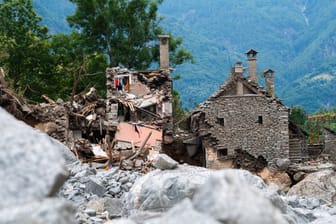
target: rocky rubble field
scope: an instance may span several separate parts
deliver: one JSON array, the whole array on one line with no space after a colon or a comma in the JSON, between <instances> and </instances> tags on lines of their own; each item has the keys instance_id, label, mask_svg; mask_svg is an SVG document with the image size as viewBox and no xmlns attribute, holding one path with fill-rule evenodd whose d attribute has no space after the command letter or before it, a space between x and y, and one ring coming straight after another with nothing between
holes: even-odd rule
<instances>
[{"instance_id":1,"label":"rocky rubble field","mask_svg":"<svg viewBox=\"0 0 336 224\"><path fill-rule=\"evenodd\" d=\"M114 166L109 170L97 169L87 164L80 163L65 146L46 135L32 128L17 120L0 108L0 155L0 223L12 224L16 223L35 224L69 224L73 223L112 224L134 224L141 223L145 224L178 223L188 224L207 223L241 224L250 223L254 224L310 223L319 224L336 223L336 175L334 170L329 169L313 173L291 188L287 194L281 193L266 185L262 179L244 170L234 170L230 169L217 171L186 165L179 165L168 157L164 155L158 155L153 164L157 169L144 175L133 171L123 171Z\"/></svg>"}]
</instances>

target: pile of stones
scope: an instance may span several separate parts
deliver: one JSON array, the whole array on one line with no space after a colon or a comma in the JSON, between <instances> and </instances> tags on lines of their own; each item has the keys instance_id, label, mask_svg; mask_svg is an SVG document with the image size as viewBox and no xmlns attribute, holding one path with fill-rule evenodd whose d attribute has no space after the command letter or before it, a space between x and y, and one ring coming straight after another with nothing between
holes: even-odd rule
<instances>
[{"instance_id":1,"label":"pile of stones","mask_svg":"<svg viewBox=\"0 0 336 224\"><path fill-rule=\"evenodd\" d=\"M70 176L63 186L60 190L58 196L72 202L78 209L76 216L77 221L80 223L103 223L108 220L123 216L123 203L122 199L125 193L129 192L133 185L136 179L137 179L143 175L139 172L118 170L120 168L113 168L109 170L104 170L92 168L87 164L76 164L78 165L71 168L70 171Z\"/></svg>"}]
</instances>

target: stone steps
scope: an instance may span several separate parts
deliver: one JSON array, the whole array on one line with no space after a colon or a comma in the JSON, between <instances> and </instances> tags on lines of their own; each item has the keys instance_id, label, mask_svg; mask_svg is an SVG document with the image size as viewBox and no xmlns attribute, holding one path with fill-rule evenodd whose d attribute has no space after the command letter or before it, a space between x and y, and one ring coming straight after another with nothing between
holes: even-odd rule
<instances>
[{"instance_id":1,"label":"stone steps","mask_svg":"<svg viewBox=\"0 0 336 224\"><path fill-rule=\"evenodd\" d=\"M302 151L301 147L301 143L296 139L290 139L289 142L289 157L291 161L299 161L303 159Z\"/></svg>"}]
</instances>

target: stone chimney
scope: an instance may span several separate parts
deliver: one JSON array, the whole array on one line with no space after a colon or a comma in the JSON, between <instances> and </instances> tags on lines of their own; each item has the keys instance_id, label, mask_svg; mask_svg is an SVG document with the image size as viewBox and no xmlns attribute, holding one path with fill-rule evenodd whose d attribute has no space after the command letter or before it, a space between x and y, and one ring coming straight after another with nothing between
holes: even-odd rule
<instances>
[{"instance_id":1,"label":"stone chimney","mask_svg":"<svg viewBox=\"0 0 336 224\"><path fill-rule=\"evenodd\" d=\"M253 49L250 49L250 50L246 52L248 64L248 80L249 80L255 84L258 85L257 69L256 60L257 60L256 56L258 52Z\"/></svg>"},{"instance_id":2,"label":"stone chimney","mask_svg":"<svg viewBox=\"0 0 336 224\"><path fill-rule=\"evenodd\" d=\"M160 43L160 69L167 70L165 69L169 69L169 35L159 35Z\"/></svg>"},{"instance_id":3,"label":"stone chimney","mask_svg":"<svg viewBox=\"0 0 336 224\"><path fill-rule=\"evenodd\" d=\"M233 66L231 71L234 76L238 76L243 77L243 74L245 70L242 65L242 63L243 62L239 61L235 63L234 68Z\"/></svg>"},{"instance_id":4,"label":"stone chimney","mask_svg":"<svg viewBox=\"0 0 336 224\"><path fill-rule=\"evenodd\" d=\"M268 69L263 72L263 76L265 77L266 88L266 92L267 96L271 97L275 97L274 80L274 73L275 73L272 69Z\"/></svg>"},{"instance_id":5,"label":"stone chimney","mask_svg":"<svg viewBox=\"0 0 336 224\"><path fill-rule=\"evenodd\" d=\"M238 77L239 77L243 78L243 74L245 70L242 65L242 63L243 62L239 61L233 66L235 67L232 67L231 71L235 78ZM236 91L236 95L240 95L240 96L244 94L243 91L243 84L242 80L238 78L237 80L236 78L237 82Z\"/></svg>"}]
</instances>

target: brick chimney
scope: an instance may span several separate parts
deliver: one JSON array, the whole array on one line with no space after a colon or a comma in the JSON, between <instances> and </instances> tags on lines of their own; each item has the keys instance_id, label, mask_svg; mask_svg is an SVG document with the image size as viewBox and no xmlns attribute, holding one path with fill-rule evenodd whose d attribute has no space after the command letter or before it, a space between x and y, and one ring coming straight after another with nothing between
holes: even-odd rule
<instances>
[{"instance_id":1,"label":"brick chimney","mask_svg":"<svg viewBox=\"0 0 336 224\"><path fill-rule=\"evenodd\" d=\"M160 43L160 69L167 70L165 69L169 69L169 35L159 35Z\"/></svg>"},{"instance_id":2,"label":"brick chimney","mask_svg":"<svg viewBox=\"0 0 336 224\"><path fill-rule=\"evenodd\" d=\"M267 96L271 97L275 97L274 80L274 72L275 74L274 70L270 69L263 71L263 75L265 78L266 88L266 92Z\"/></svg>"},{"instance_id":3,"label":"brick chimney","mask_svg":"<svg viewBox=\"0 0 336 224\"><path fill-rule=\"evenodd\" d=\"M248 64L248 80L249 80L255 84L257 85L258 84L257 69L256 60L257 60L256 56L258 52L253 49L250 49L250 50L246 52Z\"/></svg>"}]
</instances>

